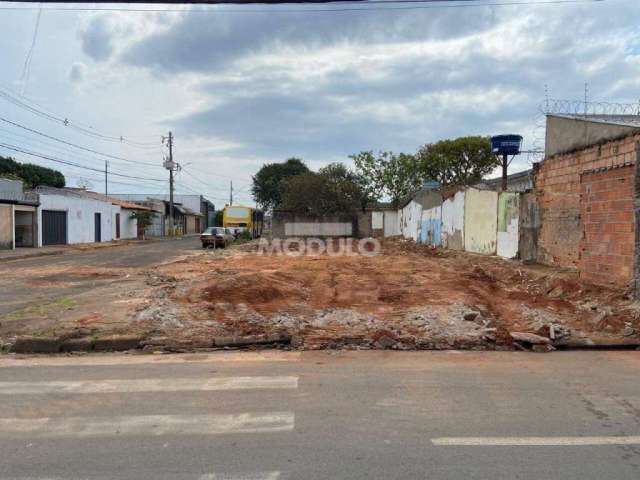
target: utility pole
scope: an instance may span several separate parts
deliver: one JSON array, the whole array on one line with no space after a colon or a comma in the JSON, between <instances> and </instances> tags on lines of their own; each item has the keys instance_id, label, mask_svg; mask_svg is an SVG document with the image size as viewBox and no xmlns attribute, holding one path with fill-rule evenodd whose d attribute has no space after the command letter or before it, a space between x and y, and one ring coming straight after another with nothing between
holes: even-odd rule
<instances>
[{"instance_id":1,"label":"utility pole","mask_svg":"<svg viewBox=\"0 0 640 480\"><path fill-rule=\"evenodd\" d=\"M230 201L229 205L232 206L233 204L233 188L232 179L230 182Z\"/></svg>"},{"instance_id":2,"label":"utility pole","mask_svg":"<svg viewBox=\"0 0 640 480\"><path fill-rule=\"evenodd\" d=\"M105 177L105 196L109 195L108 194L108 161L105 160L105 171L104 169Z\"/></svg>"},{"instance_id":3,"label":"utility pole","mask_svg":"<svg viewBox=\"0 0 640 480\"><path fill-rule=\"evenodd\" d=\"M169 172L169 185L170 189L169 200L169 235L174 235L174 172L178 166L177 164L173 162L173 153L172 155L173 139L172 132L168 133L167 143L169 151L169 157L164 161L164 166Z\"/></svg>"},{"instance_id":4,"label":"utility pole","mask_svg":"<svg viewBox=\"0 0 640 480\"><path fill-rule=\"evenodd\" d=\"M507 191L508 185L508 166L509 164L508 159L508 155L505 153L503 153L502 158L502 191Z\"/></svg>"}]
</instances>

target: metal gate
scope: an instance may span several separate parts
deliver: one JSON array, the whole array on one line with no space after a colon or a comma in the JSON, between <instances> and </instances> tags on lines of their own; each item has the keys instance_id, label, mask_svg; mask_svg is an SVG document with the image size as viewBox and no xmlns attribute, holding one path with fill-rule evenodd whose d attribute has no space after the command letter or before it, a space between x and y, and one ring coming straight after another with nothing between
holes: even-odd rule
<instances>
[{"instance_id":1,"label":"metal gate","mask_svg":"<svg viewBox=\"0 0 640 480\"><path fill-rule=\"evenodd\" d=\"M63 211L42 210L42 245L58 245L67 243L67 212Z\"/></svg>"}]
</instances>

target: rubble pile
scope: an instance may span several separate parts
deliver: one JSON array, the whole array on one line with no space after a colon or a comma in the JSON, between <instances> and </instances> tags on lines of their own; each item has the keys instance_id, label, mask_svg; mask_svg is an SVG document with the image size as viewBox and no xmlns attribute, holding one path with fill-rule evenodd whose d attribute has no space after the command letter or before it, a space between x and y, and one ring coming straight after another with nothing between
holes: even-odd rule
<instances>
[{"instance_id":1,"label":"rubble pile","mask_svg":"<svg viewBox=\"0 0 640 480\"><path fill-rule=\"evenodd\" d=\"M247 344L246 338L286 340L293 348L412 349L522 349L543 352L559 347L639 343L640 308L628 293L580 282L575 273L461 252L444 251L394 238L385 242L379 256L273 256L256 254L255 244L190 258L160 267L148 280L153 292L135 314L135 320L153 335L170 337L186 343L194 339L231 338L237 343Z\"/></svg>"}]
</instances>

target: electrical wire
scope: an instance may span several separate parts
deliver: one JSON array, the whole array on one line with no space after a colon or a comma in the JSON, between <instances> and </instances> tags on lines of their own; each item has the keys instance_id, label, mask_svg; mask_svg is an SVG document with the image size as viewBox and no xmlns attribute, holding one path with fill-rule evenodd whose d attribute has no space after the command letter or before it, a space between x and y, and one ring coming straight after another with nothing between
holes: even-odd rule
<instances>
[{"instance_id":1,"label":"electrical wire","mask_svg":"<svg viewBox=\"0 0 640 480\"><path fill-rule=\"evenodd\" d=\"M83 165L77 163L64 160L40 153L23 149L19 147L1 142L0 143L0 147L20 153L40 158L54 162L88 170L103 173L104 170ZM135 176L114 172L109 172L109 174L118 176L120 177L160 182L166 182L166 179L161 179Z\"/></svg>"},{"instance_id":2,"label":"electrical wire","mask_svg":"<svg viewBox=\"0 0 640 480\"><path fill-rule=\"evenodd\" d=\"M39 31L40 22L42 14L42 8L40 7L37 12L34 30L31 43L27 53L23 67L22 73L20 78L22 94L26 91L26 87L30 76L31 64L36 43Z\"/></svg>"},{"instance_id":3,"label":"electrical wire","mask_svg":"<svg viewBox=\"0 0 640 480\"><path fill-rule=\"evenodd\" d=\"M43 109L39 109L18 98L13 94L8 92L4 89L0 89L0 96L7 101L40 117L75 130L90 137L116 143L122 143L139 148L160 148L158 144L135 142L127 139L123 136L116 137L100 133L90 127L86 127L76 122L72 122L68 119L53 113L48 113Z\"/></svg>"},{"instance_id":4,"label":"electrical wire","mask_svg":"<svg viewBox=\"0 0 640 480\"><path fill-rule=\"evenodd\" d=\"M101 152L85 147L63 140L28 127L12 121L2 117L0 117L0 121L47 138L82 150L116 160L143 165L154 166L158 166L158 164L139 161L132 160L122 157Z\"/></svg>"},{"instance_id":5,"label":"electrical wire","mask_svg":"<svg viewBox=\"0 0 640 480\"><path fill-rule=\"evenodd\" d=\"M603 2L607 0L519 0L492 1L484 3L474 3L481 0L435 0L391 1L385 2L373 0L366 2L359 2L355 5L366 8L347 7L302 9L298 8L292 9L274 8L272 4L270 9L240 9L218 8L203 8L202 4L198 4L198 8L136 8L114 7L49 7L45 10L62 11L115 11L165 13L182 13L186 12L209 13L307 13L342 12L360 12L394 10L407 10L484 7L528 5L555 5ZM413 5L371 7L366 7L367 4L372 5L378 3L409 3ZM2 6L0 10L31 10L37 7L20 7L16 6L6 7ZM451 2L466 2L461 4ZM218 5L210 5L216 7Z\"/></svg>"}]
</instances>

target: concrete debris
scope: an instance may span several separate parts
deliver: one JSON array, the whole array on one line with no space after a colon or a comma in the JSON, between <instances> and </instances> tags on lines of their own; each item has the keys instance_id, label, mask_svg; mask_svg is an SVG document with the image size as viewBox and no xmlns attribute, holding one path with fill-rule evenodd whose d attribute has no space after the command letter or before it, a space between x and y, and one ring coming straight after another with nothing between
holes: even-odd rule
<instances>
[{"instance_id":1,"label":"concrete debris","mask_svg":"<svg viewBox=\"0 0 640 480\"><path fill-rule=\"evenodd\" d=\"M463 314L463 316L464 320L469 321L475 321L477 317L478 319L479 313L480 312L472 311L468 311Z\"/></svg>"},{"instance_id":2,"label":"concrete debris","mask_svg":"<svg viewBox=\"0 0 640 480\"><path fill-rule=\"evenodd\" d=\"M521 332L510 332L510 336L514 341L527 343L533 345L547 345L550 343L550 339L542 336L531 333Z\"/></svg>"}]
</instances>

